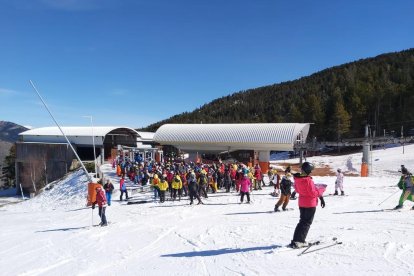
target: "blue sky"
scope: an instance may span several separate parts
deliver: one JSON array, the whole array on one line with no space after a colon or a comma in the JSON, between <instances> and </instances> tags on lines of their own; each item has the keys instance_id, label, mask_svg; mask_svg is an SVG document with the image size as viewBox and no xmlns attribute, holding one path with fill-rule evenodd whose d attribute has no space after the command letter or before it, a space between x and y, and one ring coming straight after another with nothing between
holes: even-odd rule
<instances>
[{"instance_id":1,"label":"blue sky","mask_svg":"<svg viewBox=\"0 0 414 276\"><path fill-rule=\"evenodd\" d=\"M30 85L29 80L33 81L59 123L65 126L87 126L91 121L83 115L92 115L95 125L124 125L130 127L142 127L185 111L190 111L217 98L247 89L299 78L332 66L388 52L398 51L414 47L414 1L354 0L333 1L221 0L147 0L0 0L0 119L34 127L50 126L54 123Z\"/></svg>"}]
</instances>

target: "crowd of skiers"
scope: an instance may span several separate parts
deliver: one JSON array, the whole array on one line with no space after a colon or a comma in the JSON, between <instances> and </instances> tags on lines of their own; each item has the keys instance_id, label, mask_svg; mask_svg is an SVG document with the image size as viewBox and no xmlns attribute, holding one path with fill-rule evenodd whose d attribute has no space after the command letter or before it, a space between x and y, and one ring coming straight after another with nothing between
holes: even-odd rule
<instances>
[{"instance_id":1,"label":"crowd of skiers","mask_svg":"<svg viewBox=\"0 0 414 276\"><path fill-rule=\"evenodd\" d=\"M150 186L154 194L154 201L158 198L160 203L165 202L167 191L171 200L180 200L184 196L189 196L191 205L197 198L197 204L203 204L202 197L208 198L208 192L215 193L221 189L228 194L232 190L239 192L241 204L246 196L247 203L250 203L250 191L255 190L261 190L265 183L263 179L263 174L259 165L250 167L242 163L233 164L215 163L209 165L205 164L180 162L172 163L142 162L132 161L125 157L119 156L113 163L113 167L120 178L120 202L124 194L128 200L128 194L125 181L126 177L136 185L145 186ZM327 185L316 185L311 176L314 167L312 163L304 162L301 167L301 172L293 173L288 165L283 174L273 168L268 171L269 185L274 187L272 195L276 197L280 195L274 207L274 212L279 212L281 207L285 212L290 199L296 199L298 193L298 203L300 214L300 218L294 232L290 247L295 248L307 247L306 238L313 220L319 200L322 208L326 207L323 195ZM106 206L111 204L112 193L115 188L109 179L104 186L96 188L96 200L93 204L93 209L97 203L99 210L101 220L100 226L107 226L105 211ZM398 186L402 191L399 202L395 209L402 209L404 201L409 200L414 201L414 178L403 164L400 171L401 176ZM332 195L344 195L344 175L340 168L336 171L335 191Z\"/></svg>"},{"instance_id":2,"label":"crowd of skiers","mask_svg":"<svg viewBox=\"0 0 414 276\"><path fill-rule=\"evenodd\" d=\"M251 190L261 190L265 184L263 180L263 174L258 164L250 167L242 163L232 164L217 163L209 164L177 162L172 163L166 162L138 162L127 157L119 156L112 164L117 174L121 179L120 187L121 193L120 200L122 201L124 192L128 200L125 182L126 177L136 186L141 187L149 186L153 189L154 195L154 199L159 199L162 204L166 199L165 195L168 192L170 200L179 200L184 196L189 196L191 205L196 198L199 204L203 204L201 197L208 198L208 192L216 193L219 189L228 193L232 190L239 192L241 197L241 202L246 196L249 203ZM279 185L278 180L275 186Z\"/></svg>"}]
</instances>

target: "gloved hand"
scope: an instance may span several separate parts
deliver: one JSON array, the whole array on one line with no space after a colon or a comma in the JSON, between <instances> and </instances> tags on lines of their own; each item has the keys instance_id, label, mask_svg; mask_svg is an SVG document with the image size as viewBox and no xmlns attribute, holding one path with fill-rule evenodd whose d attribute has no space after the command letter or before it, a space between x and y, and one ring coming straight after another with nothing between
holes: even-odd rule
<instances>
[{"instance_id":1,"label":"gloved hand","mask_svg":"<svg viewBox=\"0 0 414 276\"><path fill-rule=\"evenodd\" d=\"M324 208L325 206L325 202L323 197L322 196L320 197L319 198L321 202L321 207Z\"/></svg>"},{"instance_id":2,"label":"gloved hand","mask_svg":"<svg viewBox=\"0 0 414 276\"><path fill-rule=\"evenodd\" d=\"M92 207L92 209L95 209L95 204L93 204Z\"/></svg>"}]
</instances>

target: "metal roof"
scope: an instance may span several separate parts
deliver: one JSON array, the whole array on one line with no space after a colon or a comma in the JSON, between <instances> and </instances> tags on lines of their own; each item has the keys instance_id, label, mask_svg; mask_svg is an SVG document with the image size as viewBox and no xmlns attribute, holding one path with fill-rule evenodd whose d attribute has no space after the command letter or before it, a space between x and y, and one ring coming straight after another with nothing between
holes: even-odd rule
<instances>
[{"instance_id":1,"label":"metal roof","mask_svg":"<svg viewBox=\"0 0 414 276\"><path fill-rule=\"evenodd\" d=\"M25 136L63 136L61 132L58 127L43 127L41 128L37 128L25 131L18 135ZM79 126L75 127L61 127L66 136L92 136L92 127L88 126L87 127L83 126ZM98 126L93 126L93 132L94 136L100 136L104 137L105 136L112 131L118 129L123 129L121 128L127 129L136 134L139 133L133 129L128 127Z\"/></svg>"},{"instance_id":2,"label":"metal roof","mask_svg":"<svg viewBox=\"0 0 414 276\"><path fill-rule=\"evenodd\" d=\"M123 145L136 146L137 142L152 142L153 140L154 133L146 132L138 132L130 127L94 126L93 129L93 135L95 139L92 139L92 127L86 126L80 127L62 127L63 132L68 138L70 142L80 146L91 146L94 142L96 146L101 146L105 143L110 143L112 144L117 143ZM56 143L64 142L66 141L58 127L44 127L26 131L19 134L21 142L33 142Z\"/></svg>"},{"instance_id":3,"label":"metal roof","mask_svg":"<svg viewBox=\"0 0 414 276\"><path fill-rule=\"evenodd\" d=\"M184 150L209 150L211 151L249 149L256 150L293 150L293 144L305 141L309 131L310 124L306 123L301 124L297 123L259 123L257 124L170 124L162 125L156 132L154 136L154 141L164 145L172 145Z\"/></svg>"},{"instance_id":4,"label":"metal roof","mask_svg":"<svg viewBox=\"0 0 414 276\"><path fill-rule=\"evenodd\" d=\"M137 132L141 139L139 140L146 141L153 141L153 140L155 133L153 132L143 132L139 131Z\"/></svg>"}]
</instances>

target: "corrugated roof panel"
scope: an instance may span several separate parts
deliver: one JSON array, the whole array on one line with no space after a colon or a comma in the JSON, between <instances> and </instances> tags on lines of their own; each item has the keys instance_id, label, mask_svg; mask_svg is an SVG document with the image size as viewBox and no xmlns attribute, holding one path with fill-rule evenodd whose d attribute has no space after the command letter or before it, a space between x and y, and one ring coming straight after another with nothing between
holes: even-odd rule
<instances>
[{"instance_id":1,"label":"corrugated roof panel","mask_svg":"<svg viewBox=\"0 0 414 276\"><path fill-rule=\"evenodd\" d=\"M18 134L24 136L63 136L61 132L58 127L44 127L40 128L36 128ZM86 126L80 126L78 127L61 127L65 135L70 136L92 136L92 127ZM100 126L93 126L93 132L94 136L100 136L104 137L105 136L112 131L118 129L127 129L137 134L139 134L134 129L127 127Z\"/></svg>"},{"instance_id":2,"label":"corrugated roof panel","mask_svg":"<svg viewBox=\"0 0 414 276\"><path fill-rule=\"evenodd\" d=\"M298 134L303 130L303 135L306 139L309 129L309 124L281 123L283 124L167 124L160 127L156 132L154 136L154 141L164 144L169 144L173 145L181 143L222 143L226 144L239 143L243 143L250 144L254 143L261 144L284 144L293 145L296 141Z\"/></svg>"}]
</instances>

